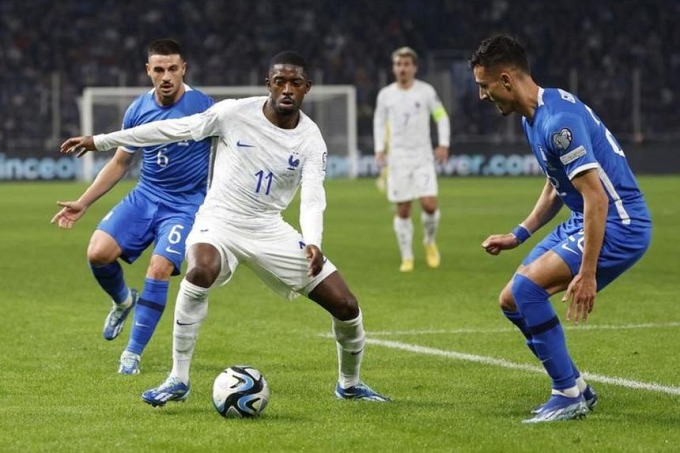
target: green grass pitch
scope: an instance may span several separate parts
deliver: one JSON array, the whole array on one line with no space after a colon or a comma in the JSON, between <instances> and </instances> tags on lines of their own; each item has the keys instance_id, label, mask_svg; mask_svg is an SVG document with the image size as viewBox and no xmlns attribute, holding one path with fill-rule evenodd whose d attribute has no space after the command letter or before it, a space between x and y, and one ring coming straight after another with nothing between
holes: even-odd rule
<instances>
[{"instance_id":1,"label":"green grass pitch","mask_svg":"<svg viewBox=\"0 0 680 453\"><path fill-rule=\"evenodd\" d=\"M498 292L537 237L518 249L491 258L479 246L488 234L510 231L530 210L542 186L541 178L449 179L440 180L441 227L438 241L442 255L442 267L433 271L424 266L420 222L416 221L416 270L405 276L398 272L399 259L392 227L393 210L371 180L333 180L326 183L328 206L325 219L324 250L342 272L362 305L368 340L362 376L369 385L395 399L389 404L337 401L332 393L338 371L328 315L304 297L291 302L280 299L243 266L229 285L211 292L209 315L200 332L192 370L192 394L187 402L154 409L140 401L141 392L160 383L170 370L172 309L179 279L172 279L169 306L142 360L142 374L130 377L116 375L117 360L129 334L129 325L116 341L105 342L100 331L110 303L90 275L84 252L96 223L131 186L126 182L99 201L72 231L61 231L48 222L57 210L56 200L75 199L85 186L73 183L3 183L0 187L3 211L0 227L0 296L3 319L0 330L0 451L218 451L397 452L406 451L479 452L620 452L676 451L680 442L680 378L677 358L680 344L679 277L680 177L639 177L656 221L652 246L643 260L598 296L595 310L585 326L564 325L572 355L600 394L600 403L586 420L529 426L521 423L532 407L548 398L549 383L520 337L496 308ZM224 420L213 409L210 398L212 381L222 368L235 364L249 364L263 371L271 388L271 402L262 417L252 420ZM147 254L132 266L124 266L129 284L141 286L148 261ZM297 200L284 216L297 226ZM556 296L552 301L563 318L565 307Z\"/></svg>"}]
</instances>

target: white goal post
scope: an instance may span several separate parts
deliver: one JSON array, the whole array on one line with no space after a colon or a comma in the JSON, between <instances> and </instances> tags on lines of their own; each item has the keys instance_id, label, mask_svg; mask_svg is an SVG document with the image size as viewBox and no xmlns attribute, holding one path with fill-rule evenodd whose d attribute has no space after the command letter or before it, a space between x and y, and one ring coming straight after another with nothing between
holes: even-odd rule
<instances>
[{"instance_id":1,"label":"white goal post","mask_svg":"<svg viewBox=\"0 0 680 453\"><path fill-rule=\"evenodd\" d=\"M356 88L352 85L314 85L303 101L302 110L316 122L324 137L328 147L328 165L333 167L333 176L357 178L359 156L357 140ZM125 110L135 97L153 88L148 87L85 87L80 100L81 122L81 134L86 135L110 132L120 129ZM207 86L197 88L218 101L223 99L267 95L266 86ZM103 165L111 156L98 153L88 153L83 156L80 179L86 181L92 181Z\"/></svg>"}]
</instances>

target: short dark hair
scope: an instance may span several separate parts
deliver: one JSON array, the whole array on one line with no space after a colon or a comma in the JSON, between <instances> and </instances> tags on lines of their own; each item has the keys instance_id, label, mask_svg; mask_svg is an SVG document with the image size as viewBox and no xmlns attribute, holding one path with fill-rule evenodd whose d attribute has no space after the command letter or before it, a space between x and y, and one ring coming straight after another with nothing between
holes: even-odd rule
<instances>
[{"instance_id":1,"label":"short dark hair","mask_svg":"<svg viewBox=\"0 0 680 453\"><path fill-rule=\"evenodd\" d=\"M506 34L499 34L486 39L481 42L478 48L472 55L468 63L472 69L478 66L486 68L491 68L503 64L513 66L529 75L530 70L526 53L523 47L517 39Z\"/></svg>"},{"instance_id":2,"label":"short dark hair","mask_svg":"<svg viewBox=\"0 0 680 453\"><path fill-rule=\"evenodd\" d=\"M297 66L302 67L303 73L307 74L307 65L304 58L298 53L294 51L287 50L278 53L270 60L269 73L271 73L274 66L278 64L285 64Z\"/></svg>"},{"instance_id":3,"label":"short dark hair","mask_svg":"<svg viewBox=\"0 0 680 453\"><path fill-rule=\"evenodd\" d=\"M147 51L147 56L158 55L179 55L184 61L184 54L182 49L178 42L172 39L168 38L165 38L156 40L149 44Z\"/></svg>"}]
</instances>

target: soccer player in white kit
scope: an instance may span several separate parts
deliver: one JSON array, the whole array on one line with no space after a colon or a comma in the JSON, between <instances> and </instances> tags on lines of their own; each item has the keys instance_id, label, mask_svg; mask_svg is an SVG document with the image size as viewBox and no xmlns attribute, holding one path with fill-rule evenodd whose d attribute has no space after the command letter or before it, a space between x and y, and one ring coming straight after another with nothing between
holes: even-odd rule
<instances>
[{"instance_id":1,"label":"soccer player in white kit","mask_svg":"<svg viewBox=\"0 0 680 453\"><path fill-rule=\"evenodd\" d=\"M142 400L154 406L162 406L168 401L183 401L190 395L189 368L199 328L207 313L208 292L213 288L228 283L240 263L252 269L274 292L291 299L298 294L305 295L331 314L339 361L339 377L335 392L337 398L376 401L390 401L361 382L359 374L365 342L361 311L356 299L331 261L325 258L321 250L324 211L326 204L324 182L327 150L324 140L316 124L299 109L311 86L304 59L296 52L284 51L272 58L266 80L269 96L221 101L203 113L179 119L156 122L108 134L70 138L61 145L61 152L79 152L83 150L105 150L117 146L141 146L190 139L217 137L217 146L212 183L187 240L187 271L177 295L173 336L173 368L167 379L159 386L142 393ZM300 224L302 235L282 219L281 213L292 201L299 185L301 189Z\"/></svg>"},{"instance_id":2,"label":"soccer player in white kit","mask_svg":"<svg viewBox=\"0 0 680 453\"><path fill-rule=\"evenodd\" d=\"M402 47L392 53L393 71L396 81L380 90L377 99L374 117L374 148L377 167L388 166L387 191L388 200L396 204L396 213L393 223L401 255L400 272L411 272L414 267L413 241L414 229L411 217L411 204L413 199L419 199L422 208L421 219L423 225L426 260L429 267L435 268L440 266L440 256L435 240L440 218L437 200L438 190L435 162L445 163L448 157L450 137L449 118L433 86L415 78L418 57L415 51L408 47ZM430 134L430 120L431 116L437 125L438 146L433 150ZM389 153L384 153L389 146Z\"/></svg>"}]
</instances>

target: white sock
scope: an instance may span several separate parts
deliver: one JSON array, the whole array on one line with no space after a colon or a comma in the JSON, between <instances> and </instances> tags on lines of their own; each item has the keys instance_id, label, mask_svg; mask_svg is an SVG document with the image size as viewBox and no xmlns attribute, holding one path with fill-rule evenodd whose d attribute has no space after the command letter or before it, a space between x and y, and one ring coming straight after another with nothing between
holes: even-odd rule
<instances>
[{"instance_id":1,"label":"white sock","mask_svg":"<svg viewBox=\"0 0 680 453\"><path fill-rule=\"evenodd\" d=\"M393 226L397 239L402 260L413 260L413 250L412 246L413 238L413 224L410 218L403 219L396 215L393 220Z\"/></svg>"},{"instance_id":2,"label":"white sock","mask_svg":"<svg viewBox=\"0 0 680 453\"><path fill-rule=\"evenodd\" d=\"M356 385L360 382L360 368L364 353L365 339L361 311L358 316L352 320L342 321L332 317L332 329L336 342L338 356L339 374L338 382L342 388L347 388Z\"/></svg>"},{"instance_id":3,"label":"white sock","mask_svg":"<svg viewBox=\"0 0 680 453\"><path fill-rule=\"evenodd\" d=\"M424 244L430 244L435 241L436 235L438 229L440 218L440 211L438 208L433 214L429 214L424 211L421 212L421 219L423 227L424 233Z\"/></svg>"},{"instance_id":4,"label":"white sock","mask_svg":"<svg viewBox=\"0 0 680 453\"><path fill-rule=\"evenodd\" d=\"M189 384L189 371L196 340L200 326L207 315L208 307L207 298L209 290L195 285L183 279L178 292L174 314L173 335L173 367L170 375L177 377L185 384Z\"/></svg>"},{"instance_id":5,"label":"white sock","mask_svg":"<svg viewBox=\"0 0 680 453\"><path fill-rule=\"evenodd\" d=\"M581 393L579 390L577 385L572 386L574 387L559 390L553 389L552 392L553 395L560 395L572 398L578 397Z\"/></svg>"},{"instance_id":6,"label":"white sock","mask_svg":"<svg viewBox=\"0 0 680 453\"><path fill-rule=\"evenodd\" d=\"M582 394L585 389L586 389L587 385L587 384L581 375L578 376L580 377L576 378L576 384L578 388L578 389Z\"/></svg>"}]
</instances>

